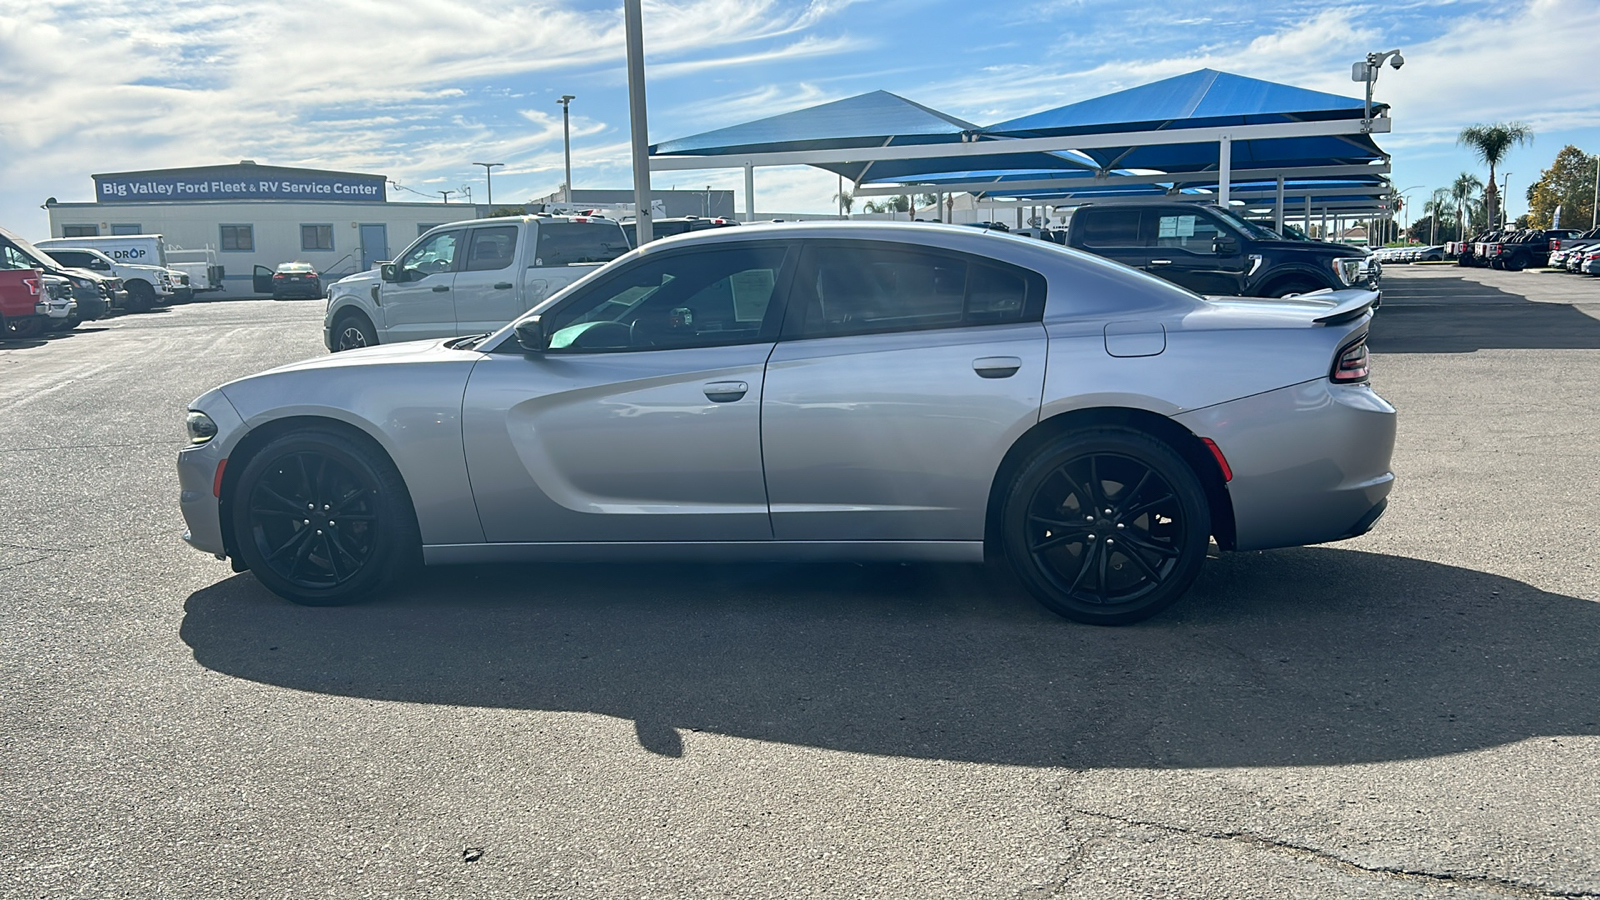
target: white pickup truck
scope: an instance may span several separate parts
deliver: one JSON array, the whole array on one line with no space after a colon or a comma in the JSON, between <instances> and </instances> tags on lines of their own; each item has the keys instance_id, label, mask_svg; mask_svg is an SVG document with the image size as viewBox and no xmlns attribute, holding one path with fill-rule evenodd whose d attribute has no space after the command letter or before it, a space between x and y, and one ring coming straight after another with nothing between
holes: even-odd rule
<instances>
[{"instance_id":1,"label":"white pickup truck","mask_svg":"<svg viewBox=\"0 0 1600 900\"><path fill-rule=\"evenodd\" d=\"M160 305L191 299L182 274L159 265L133 262L125 256L114 258L99 247L85 242L95 239L62 238L42 240L35 245L65 266L87 270L105 276L120 278L127 293L126 307L132 312L143 312Z\"/></svg>"},{"instance_id":2,"label":"white pickup truck","mask_svg":"<svg viewBox=\"0 0 1600 900\"><path fill-rule=\"evenodd\" d=\"M383 263L378 269L349 276L331 285L325 320L325 345L333 352L365 346L487 332L497 330L555 292L631 249L620 224L609 218L575 216L527 216L452 222L424 233L392 262Z\"/></svg>"}]
</instances>

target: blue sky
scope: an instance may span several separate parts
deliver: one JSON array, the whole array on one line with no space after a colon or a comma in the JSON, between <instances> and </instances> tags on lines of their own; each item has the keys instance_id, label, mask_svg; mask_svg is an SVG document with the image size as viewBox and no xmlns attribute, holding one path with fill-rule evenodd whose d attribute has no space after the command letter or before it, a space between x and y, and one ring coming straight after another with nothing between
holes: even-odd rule
<instances>
[{"instance_id":1,"label":"blue sky","mask_svg":"<svg viewBox=\"0 0 1600 900\"><path fill-rule=\"evenodd\" d=\"M483 172L472 160L505 161L495 174L495 200L516 202L555 191L563 177L559 95L572 93L574 185L626 189L630 184L621 1L570 0L470 5L441 0L327 0L236 5L187 0L0 1L0 87L0 223L36 238L47 230L43 199L90 200L93 173L238 161L381 173L422 194L468 186L483 200ZM1512 213L1521 212L1525 187L1567 142L1600 153L1600 111L1588 75L1600 36L1600 4L1589 0L1439 0L1368 3L1034 0L994 3L948 0L646 0L644 14L651 141L658 142L882 88L981 125L1206 67L1357 97L1349 65L1369 50L1403 49L1406 68L1384 71L1376 95L1393 106L1394 132L1379 141L1393 156L1394 180L1415 203L1465 169L1486 174L1453 139L1463 125L1517 119L1534 126L1536 142L1510 155ZM797 212L831 210L835 177L805 168L757 170L757 208ZM657 173L655 187L743 189L742 172ZM424 199L392 189L391 199Z\"/></svg>"}]
</instances>

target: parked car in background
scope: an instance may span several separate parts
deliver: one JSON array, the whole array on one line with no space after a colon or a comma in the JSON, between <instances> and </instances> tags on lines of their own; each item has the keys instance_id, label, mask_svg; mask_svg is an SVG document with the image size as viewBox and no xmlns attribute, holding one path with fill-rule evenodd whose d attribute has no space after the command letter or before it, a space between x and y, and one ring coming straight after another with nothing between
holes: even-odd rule
<instances>
[{"instance_id":1,"label":"parked car in background","mask_svg":"<svg viewBox=\"0 0 1600 900\"><path fill-rule=\"evenodd\" d=\"M1576 229L1525 229L1512 232L1487 245L1485 257L1492 267L1512 271L1520 271L1529 267L1544 267L1555 241L1571 237L1579 233Z\"/></svg>"},{"instance_id":2,"label":"parked car in background","mask_svg":"<svg viewBox=\"0 0 1600 900\"><path fill-rule=\"evenodd\" d=\"M1552 249L1546 264L1549 268L1566 271L1569 258L1578 250L1600 243L1600 227L1569 237L1560 237L1553 239L1551 245Z\"/></svg>"},{"instance_id":3,"label":"parked car in background","mask_svg":"<svg viewBox=\"0 0 1600 900\"><path fill-rule=\"evenodd\" d=\"M131 312L143 312L160 305L188 299L180 290L181 274L162 267L115 260L98 249L74 247L69 243L73 238L35 244L66 266L120 279L128 298L125 305Z\"/></svg>"},{"instance_id":4,"label":"parked car in background","mask_svg":"<svg viewBox=\"0 0 1600 900\"><path fill-rule=\"evenodd\" d=\"M616 220L598 217L527 216L455 222L429 230L379 270L358 273L331 284L325 322L325 343L331 351L388 343L494 331L553 294L630 249L622 227Z\"/></svg>"},{"instance_id":5,"label":"parked car in background","mask_svg":"<svg viewBox=\"0 0 1600 900\"><path fill-rule=\"evenodd\" d=\"M277 300L298 298L307 299L322 298L323 290L320 275L311 263L300 261L280 263L271 276L271 298Z\"/></svg>"},{"instance_id":6,"label":"parked car in background","mask_svg":"<svg viewBox=\"0 0 1600 900\"><path fill-rule=\"evenodd\" d=\"M0 339L23 339L35 337L44 332L48 323L47 295L43 271L36 269L0 269Z\"/></svg>"},{"instance_id":7,"label":"parked car in background","mask_svg":"<svg viewBox=\"0 0 1600 900\"><path fill-rule=\"evenodd\" d=\"M1280 297L1326 289L1377 286L1366 250L1340 244L1287 240L1274 231L1251 223L1220 207L1200 204L1095 203L1078 207L1068 220L1066 244L1146 271L1205 295Z\"/></svg>"},{"instance_id":8,"label":"parked car in background","mask_svg":"<svg viewBox=\"0 0 1600 900\"><path fill-rule=\"evenodd\" d=\"M1005 560L1040 602L1070 619L1108 625L1143 620L1178 600L1201 571L1211 537L1224 549L1248 550L1340 540L1367 532L1383 513L1392 481L1395 410L1370 388L1366 344L1375 292L1349 290L1291 300L1207 299L1147 274L1060 246L945 225L805 222L708 233L653 242L578 281L492 334L328 355L224 384L192 402L178 468L188 543L248 570L268 589L301 604L357 601L405 578L414 564L577 559L742 559ZM534 250L535 221L462 223L446 270L465 274L478 233L516 227L522 252ZM443 256L427 236L392 267L409 272Z\"/></svg>"},{"instance_id":9,"label":"parked car in background","mask_svg":"<svg viewBox=\"0 0 1600 900\"><path fill-rule=\"evenodd\" d=\"M38 269L47 275L63 279L70 285L76 306L76 315L82 320L97 319L107 314L112 307L126 300L126 294L121 289L120 279L88 270L65 266L18 235L0 227L0 269Z\"/></svg>"},{"instance_id":10,"label":"parked car in background","mask_svg":"<svg viewBox=\"0 0 1600 900\"><path fill-rule=\"evenodd\" d=\"M1467 267L1480 267L1488 265L1483 256L1486 246L1499 238L1504 232L1496 228L1479 233L1467 241L1462 242L1458 247L1457 258L1457 265Z\"/></svg>"},{"instance_id":11,"label":"parked car in background","mask_svg":"<svg viewBox=\"0 0 1600 900\"><path fill-rule=\"evenodd\" d=\"M654 239L719 228L739 226L741 223L735 220L719 217L711 217L685 216L687 217L661 218L652 221L652 231ZM620 223L630 248L638 246L635 221L625 221Z\"/></svg>"}]
</instances>

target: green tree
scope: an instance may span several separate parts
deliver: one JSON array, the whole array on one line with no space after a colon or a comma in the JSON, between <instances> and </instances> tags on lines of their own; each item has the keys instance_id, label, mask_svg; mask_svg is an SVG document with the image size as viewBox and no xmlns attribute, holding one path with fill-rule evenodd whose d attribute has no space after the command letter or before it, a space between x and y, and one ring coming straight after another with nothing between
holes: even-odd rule
<instances>
[{"instance_id":1,"label":"green tree","mask_svg":"<svg viewBox=\"0 0 1600 900\"><path fill-rule=\"evenodd\" d=\"M1475 125L1462 129L1458 136L1458 144L1470 148L1479 159L1489 166L1489 176L1485 191L1485 204L1491 225L1498 208L1495 169L1514 145L1526 145L1532 141L1533 133L1530 127L1520 122L1510 122L1487 125Z\"/></svg>"},{"instance_id":2,"label":"green tree","mask_svg":"<svg viewBox=\"0 0 1600 900\"><path fill-rule=\"evenodd\" d=\"M1533 227L1544 228L1553 227L1554 210L1559 206L1562 211L1562 224L1568 227L1585 227L1593 221L1596 160L1573 145L1567 145L1558 154L1550 167L1542 171L1540 179L1529 186L1526 195Z\"/></svg>"},{"instance_id":3,"label":"green tree","mask_svg":"<svg viewBox=\"0 0 1600 900\"><path fill-rule=\"evenodd\" d=\"M1470 224L1475 216L1474 206L1476 202L1475 198L1484 185L1475 174L1463 171L1455 180L1449 189L1452 197L1457 203L1457 222L1461 223L1458 240L1465 240L1469 236Z\"/></svg>"},{"instance_id":4,"label":"green tree","mask_svg":"<svg viewBox=\"0 0 1600 900\"><path fill-rule=\"evenodd\" d=\"M527 214L524 206L507 206L504 205L496 207L490 211L489 217L497 217L522 216Z\"/></svg>"},{"instance_id":5,"label":"green tree","mask_svg":"<svg viewBox=\"0 0 1600 900\"><path fill-rule=\"evenodd\" d=\"M1426 242L1430 245L1438 243L1442 240L1452 240L1448 235L1448 227L1452 224L1449 220L1455 208L1454 201L1449 188L1437 188L1432 193L1429 199L1424 205L1423 212L1427 219L1429 229L1425 232L1419 232L1419 236L1424 233L1427 235Z\"/></svg>"},{"instance_id":6,"label":"green tree","mask_svg":"<svg viewBox=\"0 0 1600 900\"><path fill-rule=\"evenodd\" d=\"M835 200L843 211L845 215L849 215L853 209L854 197L849 191L841 191L830 198Z\"/></svg>"}]
</instances>

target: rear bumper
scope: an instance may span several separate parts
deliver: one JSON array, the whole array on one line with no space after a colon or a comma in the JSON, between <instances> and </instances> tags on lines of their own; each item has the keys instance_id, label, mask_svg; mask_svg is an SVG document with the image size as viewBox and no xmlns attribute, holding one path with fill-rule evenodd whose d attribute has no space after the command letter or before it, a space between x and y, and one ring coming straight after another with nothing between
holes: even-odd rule
<instances>
[{"instance_id":1,"label":"rear bumper","mask_svg":"<svg viewBox=\"0 0 1600 900\"><path fill-rule=\"evenodd\" d=\"M1396 430L1396 411L1367 385L1339 385L1320 379L1176 416L1194 434L1215 440L1235 474L1228 486L1236 527L1236 550L1255 550L1330 542L1355 536L1369 530L1381 515L1395 478L1390 468Z\"/></svg>"}]
</instances>

